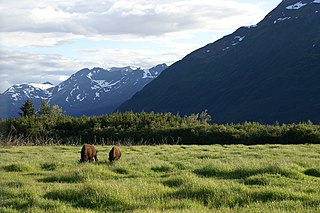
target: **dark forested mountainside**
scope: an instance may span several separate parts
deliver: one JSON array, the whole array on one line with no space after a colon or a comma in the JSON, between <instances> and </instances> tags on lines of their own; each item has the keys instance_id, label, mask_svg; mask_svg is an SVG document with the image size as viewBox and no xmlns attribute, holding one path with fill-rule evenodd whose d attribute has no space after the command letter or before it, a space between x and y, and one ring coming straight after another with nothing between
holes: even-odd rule
<instances>
[{"instance_id":1,"label":"dark forested mountainside","mask_svg":"<svg viewBox=\"0 0 320 213\"><path fill-rule=\"evenodd\" d=\"M121 111L132 110L136 112L144 111L167 112L189 114L208 109L209 113L213 115L215 121L223 123L230 122L258 121L268 123L272 123L276 121L290 123L311 120L315 122L320 122L320 17L320 2L311 0L284 0L260 22L256 26L243 27L213 43L207 45L191 53L165 70L159 77L118 108Z\"/></svg>"}]
</instances>

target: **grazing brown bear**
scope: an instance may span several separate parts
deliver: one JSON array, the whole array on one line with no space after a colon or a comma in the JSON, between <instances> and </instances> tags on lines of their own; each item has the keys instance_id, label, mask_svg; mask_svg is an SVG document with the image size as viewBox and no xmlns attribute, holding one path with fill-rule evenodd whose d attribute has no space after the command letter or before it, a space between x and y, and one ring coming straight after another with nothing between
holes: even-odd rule
<instances>
[{"instance_id":1,"label":"grazing brown bear","mask_svg":"<svg viewBox=\"0 0 320 213\"><path fill-rule=\"evenodd\" d=\"M87 162L98 161L97 154L98 151L95 149L94 145L89 144L85 144L82 146L81 153L81 160L80 158L79 162Z\"/></svg>"},{"instance_id":2,"label":"grazing brown bear","mask_svg":"<svg viewBox=\"0 0 320 213\"><path fill-rule=\"evenodd\" d=\"M111 164L114 160L116 160L120 159L121 155L121 151L119 147L116 146L112 147L112 148L109 153L109 160Z\"/></svg>"}]
</instances>

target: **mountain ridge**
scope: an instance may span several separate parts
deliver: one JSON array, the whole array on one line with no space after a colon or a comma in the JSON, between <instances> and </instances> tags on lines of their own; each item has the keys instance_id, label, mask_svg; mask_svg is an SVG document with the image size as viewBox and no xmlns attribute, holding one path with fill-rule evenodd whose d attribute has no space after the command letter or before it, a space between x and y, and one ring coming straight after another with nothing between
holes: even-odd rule
<instances>
[{"instance_id":1,"label":"mountain ridge","mask_svg":"<svg viewBox=\"0 0 320 213\"><path fill-rule=\"evenodd\" d=\"M10 87L2 94L0 94L0 117L5 118L18 116L19 108L29 98L34 104L37 110L43 100L47 100L50 105L58 104L62 108L64 114L73 116L94 115L98 115L112 112L123 102L128 99L136 92L140 90L147 84L157 77L163 70L167 68L167 64L160 64L149 69L143 69L129 66L123 67L113 67L109 69L105 69L98 67L90 68L84 68L71 75L68 79L55 86L48 82L41 84L17 84Z\"/></svg>"}]
</instances>

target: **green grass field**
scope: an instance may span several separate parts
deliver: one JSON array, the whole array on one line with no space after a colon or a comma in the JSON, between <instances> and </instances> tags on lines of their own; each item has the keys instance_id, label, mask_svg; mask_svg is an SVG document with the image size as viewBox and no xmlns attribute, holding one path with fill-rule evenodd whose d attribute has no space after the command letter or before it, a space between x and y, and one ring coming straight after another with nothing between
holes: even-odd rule
<instances>
[{"instance_id":1,"label":"green grass field","mask_svg":"<svg viewBox=\"0 0 320 213\"><path fill-rule=\"evenodd\" d=\"M111 167L107 161L108 155L111 146L97 146L99 162L79 164L81 146L24 146L0 146L0 212L175 212L320 212L320 145L265 145L249 146L237 145L225 146L217 145L205 146L161 145L159 146L122 146L122 158Z\"/></svg>"}]
</instances>

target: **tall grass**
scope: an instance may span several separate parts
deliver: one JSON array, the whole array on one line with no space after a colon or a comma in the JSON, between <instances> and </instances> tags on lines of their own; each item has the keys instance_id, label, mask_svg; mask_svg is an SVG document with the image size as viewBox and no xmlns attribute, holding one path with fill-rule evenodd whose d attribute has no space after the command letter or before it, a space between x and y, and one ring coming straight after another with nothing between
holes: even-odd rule
<instances>
[{"instance_id":1,"label":"tall grass","mask_svg":"<svg viewBox=\"0 0 320 213\"><path fill-rule=\"evenodd\" d=\"M6 146L0 147L0 212L269 212L320 212L320 145L264 145L252 146L234 145L228 146L224 145L200 146L161 145L159 146L121 146L123 154L120 160L111 165L107 161L110 146L97 146L99 158L99 162L79 164L81 146Z\"/></svg>"}]
</instances>

